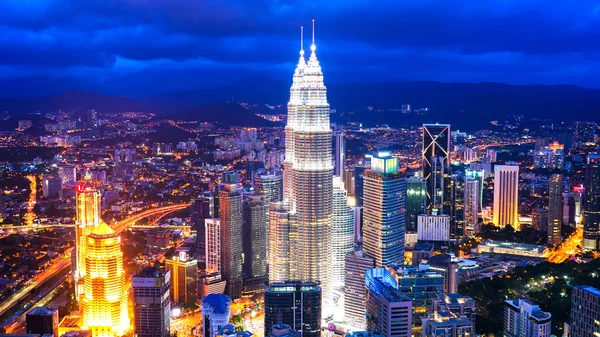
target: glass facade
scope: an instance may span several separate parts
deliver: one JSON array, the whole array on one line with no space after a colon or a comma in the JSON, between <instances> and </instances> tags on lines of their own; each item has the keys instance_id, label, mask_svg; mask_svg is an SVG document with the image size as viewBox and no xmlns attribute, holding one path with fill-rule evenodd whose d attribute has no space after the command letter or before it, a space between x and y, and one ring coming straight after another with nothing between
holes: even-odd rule
<instances>
[{"instance_id":1,"label":"glass facade","mask_svg":"<svg viewBox=\"0 0 600 337\"><path fill-rule=\"evenodd\" d=\"M303 337L320 337L321 316L322 306L322 289L314 282L277 282L270 284L265 293L265 335L269 335L273 325L281 323L290 325L295 330L301 333Z\"/></svg>"}]
</instances>

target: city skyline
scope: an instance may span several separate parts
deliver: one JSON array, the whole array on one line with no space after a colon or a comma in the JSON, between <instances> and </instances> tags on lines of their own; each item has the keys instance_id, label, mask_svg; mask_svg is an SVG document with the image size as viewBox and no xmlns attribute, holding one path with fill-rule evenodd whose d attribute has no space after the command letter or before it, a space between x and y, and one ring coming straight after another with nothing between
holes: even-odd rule
<instances>
[{"instance_id":1,"label":"city skyline","mask_svg":"<svg viewBox=\"0 0 600 337\"><path fill-rule=\"evenodd\" d=\"M325 333L348 337L455 337L473 336L586 337L599 333L600 292L600 124L588 116L600 91L566 86L529 87L528 92L489 83L461 87L462 93L430 82L404 82L402 91L394 84L357 84L337 75L348 63L336 57L352 46L354 80L361 81L367 68L372 78L395 77L403 62L393 72L372 48L387 50L397 43L433 52L430 32L458 18L472 18L468 25L446 29L443 44L471 56L493 49L518 49L538 55L557 52L557 46L545 44L573 33L566 24L564 36L536 34L538 44L523 45L530 31L509 42L513 26L503 29L503 40L468 40L491 33L485 29L506 24L505 15L538 7L536 2L468 4L452 3L399 4L362 2L322 4L316 18L330 21L321 27L315 19L304 19L312 2L260 2L138 2L134 0L77 4L64 0L43 0L23 6L0 4L7 14L5 26L16 26L12 10L28 8L18 29L27 30L37 18L35 34L48 38L29 50L29 58L52 43L67 42L55 38L76 25L86 34L90 45L76 51L96 50L100 55L70 55L56 64L45 65L66 76L72 74L68 64L75 58L82 75L94 67L102 69L88 78L111 82L103 73L114 64L143 67L138 61L156 63L155 51L161 49L161 59L185 63L205 52L205 44L185 51L185 57L177 58L191 35L217 40L210 52L211 69L218 73L223 57L231 65L252 65L254 70L287 71L287 81L260 81L241 96L224 97L222 91L209 91L212 100L221 103L196 114L178 94L172 110L182 114L165 115L151 95L142 100L71 91L61 96L0 101L0 333L51 333L57 337L167 337L173 335L215 337L317 337ZM101 45L119 46L128 38L109 42L94 40L112 27L136 27L135 38L142 39L150 26L156 43L141 47L134 43L126 49L139 58L124 60L117 48L103 54ZM372 13L381 13L377 27L330 26L352 13L360 13L369 24ZM429 20L390 21L383 8L404 9L406 15L428 9ZM285 48L268 49L285 43L294 24L297 64L292 72ZM83 16L50 23L37 17L51 8L57 16L85 12ZM422 28L413 35L427 39L417 43L397 30L411 24ZM36 35L7 46L8 55L0 56L0 63L18 54L18 49ZM275 92L286 92L287 104L262 101ZM255 48L248 38L261 38L263 59L256 61ZM561 15L584 8L586 4L562 6ZM588 37L581 29L592 26L579 17L577 37ZM157 90L180 80L175 76L157 84ZM459 38L455 32L475 24L475 28ZM41 65L57 56L47 49L47 59L34 60ZM365 60L361 43L368 44L371 58ZM538 16L556 19L553 8ZM577 39L564 50L580 50ZM211 86L232 79L214 77ZM340 19L327 13L338 6ZM120 37L113 29L102 38ZM527 78L532 73L522 72L511 77ZM337 78L345 86L328 86ZM248 64L235 61L243 53ZM439 13L457 15L450 21ZM340 43L342 34L355 34ZM483 20L490 10L494 20ZM120 86L132 86L124 77ZM24 68L32 59L22 58Z\"/></svg>"}]
</instances>

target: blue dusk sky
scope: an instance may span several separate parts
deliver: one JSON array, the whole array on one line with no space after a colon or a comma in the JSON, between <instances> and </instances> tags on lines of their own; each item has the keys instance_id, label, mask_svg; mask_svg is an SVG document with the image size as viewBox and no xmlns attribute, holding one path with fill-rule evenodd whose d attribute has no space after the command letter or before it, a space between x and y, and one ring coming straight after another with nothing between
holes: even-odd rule
<instances>
[{"instance_id":1,"label":"blue dusk sky","mask_svg":"<svg viewBox=\"0 0 600 337\"><path fill-rule=\"evenodd\" d=\"M317 52L328 82L370 82L427 80L449 82L500 82L514 84L568 84L600 88L600 2L583 0L468 0L464 1L438 0L236 0L2 0L0 4L0 89L6 92L1 96L23 94L38 95L69 88L124 94L148 94L226 84L251 76L266 75L275 79L290 80L299 53L299 26L305 25L305 43L310 44L310 21L315 18Z\"/></svg>"}]
</instances>

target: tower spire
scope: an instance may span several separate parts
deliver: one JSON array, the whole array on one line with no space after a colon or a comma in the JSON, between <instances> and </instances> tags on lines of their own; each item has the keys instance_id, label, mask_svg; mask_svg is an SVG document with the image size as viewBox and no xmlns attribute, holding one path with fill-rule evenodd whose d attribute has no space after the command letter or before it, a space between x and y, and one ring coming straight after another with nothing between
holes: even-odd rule
<instances>
[{"instance_id":1,"label":"tower spire","mask_svg":"<svg viewBox=\"0 0 600 337\"><path fill-rule=\"evenodd\" d=\"M300 54L302 55L304 54L303 43L303 26L301 26L301 33L300 50Z\"/></svg>"},{"instance_id":2,"label":"tower spire","mask_svg":"<svg viewBox=\"0 0 600 337\"><path fill-rule=\"evenodd\" d=\"M315 41L315 21L313 18L312 23L312 40L311 51L313 51L314 52L316 48Z\"/></svg>"}]
</instances>

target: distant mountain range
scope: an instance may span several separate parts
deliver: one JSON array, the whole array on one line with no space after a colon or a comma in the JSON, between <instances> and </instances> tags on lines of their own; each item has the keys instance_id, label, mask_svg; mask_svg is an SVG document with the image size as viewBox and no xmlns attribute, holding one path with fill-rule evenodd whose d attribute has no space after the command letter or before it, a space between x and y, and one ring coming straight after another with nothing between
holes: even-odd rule
<instances>
[{"instance_id":1,"label":"distant mountain range","mask_svg":"<svg viewBox=\"0 0 600 337\"><path fill-rule=\"evenodd\" d=\"M503 121L508 115L520 114L530 118L546 119L554 122L580 120L600 120L600 90L567 85L511 85L495 83L390 82L374 84L337 84L328 82L328 97L331 107L340 112L353 112L351 119L370 124L386 123L392 125L401 125L409 123L434 122L457 124L459 128L471 129L485 127L493 120ZM180 118L208 121L220 121L242 125L262 125L252 110L242 109L236 104L220 105L225 102L245 102L286 106L291 83L260 76L245 79L229 85L206 89L172 92L141 99L101 95L96 93L70 90L61 95L42 97L11 99L0 99L0 111L7 111L12 114L53 111L60 109L68 111L80 108L93 108L101 112L148 111ZM411 104L413 108L430 108L427 115L418 117L389 110L400 108L402 104ZM375 111L366 110L370 105Z\"/></svg>"}]
</instances>

